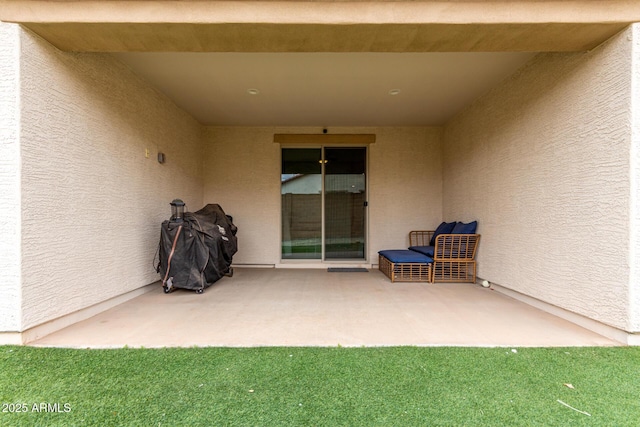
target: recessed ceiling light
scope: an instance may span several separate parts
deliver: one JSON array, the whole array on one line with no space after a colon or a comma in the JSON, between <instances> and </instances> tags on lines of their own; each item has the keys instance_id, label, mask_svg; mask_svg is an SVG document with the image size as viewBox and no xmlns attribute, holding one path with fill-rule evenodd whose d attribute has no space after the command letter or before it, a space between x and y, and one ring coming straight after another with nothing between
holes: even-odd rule
<instances>
[{"instance_id":1,"label":"recessed ceiling light","mask_svg":"<svg viewBox=\"0 0 640 427\"><path fill-rule=\"evenodd\" d=\"M257 95L261 92L257 89L253 88L252 89L248 89L247 92L251 95Z\"/></svg>"},{"instance_id":2,"label":"recessed ceiling light","mask_svg":"<svg viewBox=\"0 0 640 427\"><path fill-rule=\"evenodd\" d=\"M389 95L390 95L394 96L399 94L400 92L400 90L398 89L393 89L389 91Z\"/></svg>"}]
</instances>

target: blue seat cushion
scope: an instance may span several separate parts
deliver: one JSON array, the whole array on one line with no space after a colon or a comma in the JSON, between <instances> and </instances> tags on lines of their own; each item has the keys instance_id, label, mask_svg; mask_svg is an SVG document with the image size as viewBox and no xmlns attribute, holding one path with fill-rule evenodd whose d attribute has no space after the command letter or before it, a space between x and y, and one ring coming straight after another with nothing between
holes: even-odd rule
<instances>
[{"instance_id":1,"label":"blue seat cushion","mask_svg":"<svg viewBox=\"0 0 640 427\"><path fill-rule=\"evenodd\" d=\"M411 246L410 245L409 250L415 251L421 253L430 257L434 257L434 246Z\"/></svg>"},{"instance_id":2,"label":"blue seat cushion","mask_svg":"<svg viewBox=\"0 0 640 427\"><path fill-rule=\"evenodd\" d=\"M435 244L436 237L440 234L450 234L456 225L457 224L455 221L450 223L444 222L442 222L436 229L430 241L430 246L434 246Z\"/></svg>"},{"instance_id":3,"label":"blue seat cushion","mask_svg":"<svg viewBox=\"0 0 640 427\"><path fill-rule=\"evenodd\" d=\"M402 249L404 250L384 250L377 252L382 256L386 258L390 261L394 263L421 263L428 264L433 262L433 258L412 250Z\"/></svg>"},{"instance_id":4,"label":"blue seat cushion","mask_svg":"<svg viewBox=\"0 0 640 427\"><path fill-rule=\"evenodd\" d=\"M476 221L472 221L474 222L466 223L458 222L452 230L450 234L475 234L476 232L478 222Z\"/></svg>"}]
</instances>

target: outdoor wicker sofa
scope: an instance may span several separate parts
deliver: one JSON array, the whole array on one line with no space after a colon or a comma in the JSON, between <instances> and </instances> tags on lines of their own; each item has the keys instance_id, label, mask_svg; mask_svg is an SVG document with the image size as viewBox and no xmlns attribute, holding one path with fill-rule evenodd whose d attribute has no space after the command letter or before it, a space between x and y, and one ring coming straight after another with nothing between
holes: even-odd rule
<instances>
[{"instance_id":1,"label":"outdoor wicker sofa","mask_svg":"<svg viewBox=\"0 0 640 427\"><path fill-rule=\"evenodd\" d=\"M475 233L477 226L477 220L467 224L459 222L448 223L444 222L434 230L416 230L409 233L410 247L406 250L384 250L379 252L379 269L393 281L450 282L476 282L476 262L475 258L480 236Z\"/></svg>"}]
</instances>

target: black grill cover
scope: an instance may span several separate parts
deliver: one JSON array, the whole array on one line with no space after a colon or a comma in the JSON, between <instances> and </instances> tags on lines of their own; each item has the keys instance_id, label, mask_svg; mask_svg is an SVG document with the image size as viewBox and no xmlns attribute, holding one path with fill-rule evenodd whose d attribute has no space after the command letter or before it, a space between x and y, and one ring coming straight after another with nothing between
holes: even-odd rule
<instances>
[{"instance_id":1,"label":"black grill cover","mask_svg":"<svg viewBox=\"0 0 640 427\"><path fill-rule=\"evenodd\" d=\"M233 255L237 252L237 228L218 204L209 204L197 212L185 212L183 222L169 221L163 221L161 228L161 236L159 246L159 263L156 270L161 274L163 286L167 292L175 288L180 288L201 291L215 282L230 272Z\"/></svg>"}]
</instances>

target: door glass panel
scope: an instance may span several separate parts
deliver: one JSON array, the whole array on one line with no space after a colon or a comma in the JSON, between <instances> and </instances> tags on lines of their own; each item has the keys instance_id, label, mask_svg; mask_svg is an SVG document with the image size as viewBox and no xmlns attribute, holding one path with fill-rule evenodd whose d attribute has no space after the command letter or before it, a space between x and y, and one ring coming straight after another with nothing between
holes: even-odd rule
<instances>
[{"instance_id":1,"label":"door glass panel","mask_svg":"<svg viewBox=\"0 0 640 427\"><path fill-rule=\"evenodd\" d=\"M325 185L325 259L363 259L365 255L365 225L366 179L365 175L366 167L366 148L325 148L325 157L324 161L325 173L324 181Z\"/></svg>"},{"instance_id":2,"label":"door glass panel","mask_svg":"<svg viewBox=\"0 0 640 427\"><path fill-rule=\"evenodd\" d=\"M321 149L291 149L283 148L282 153L281 187L282 209L282 259L322 259L322 178Z\"/></svg>"}]
</instances>

